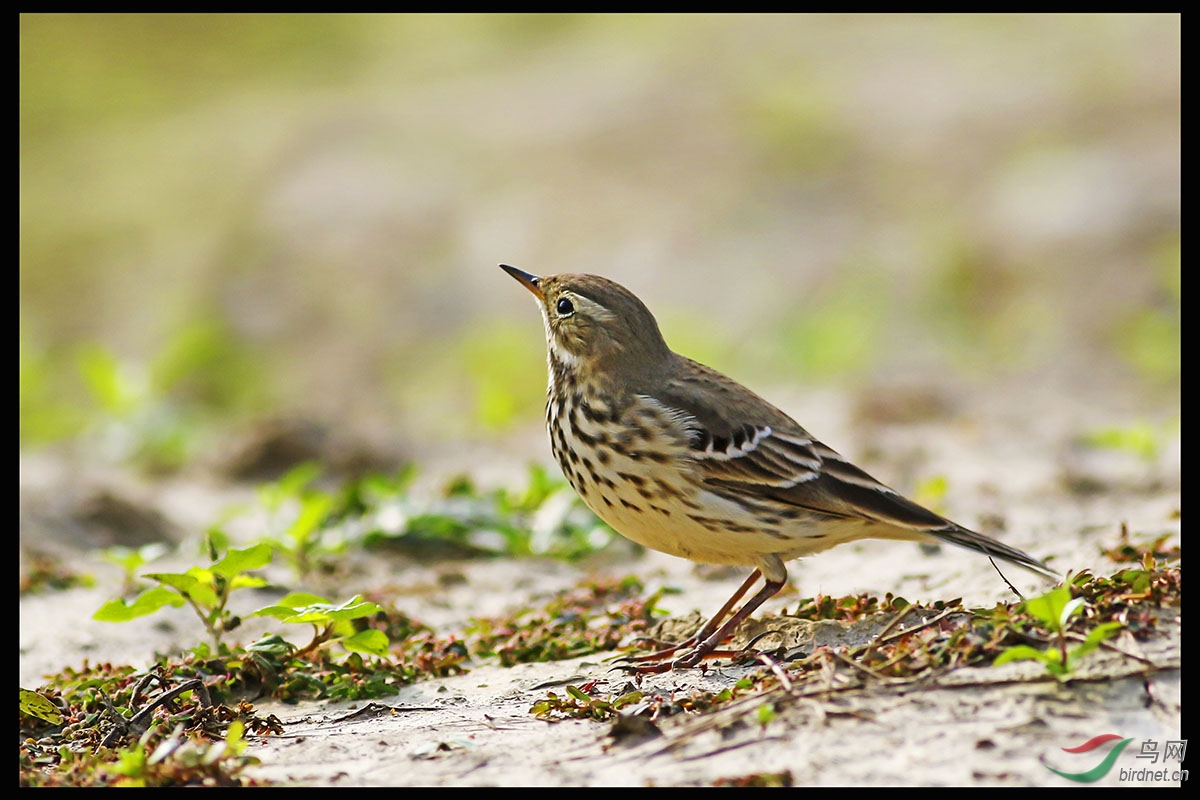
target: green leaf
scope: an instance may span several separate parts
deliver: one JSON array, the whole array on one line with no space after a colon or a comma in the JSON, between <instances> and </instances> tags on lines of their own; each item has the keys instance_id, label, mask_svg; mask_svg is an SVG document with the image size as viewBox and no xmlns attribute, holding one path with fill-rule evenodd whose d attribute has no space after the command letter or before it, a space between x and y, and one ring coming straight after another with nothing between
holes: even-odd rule
<instances>
[{"instance_id":1,"label":"green leaf","mask_svg":"<svg viewBox=\"0 0 1200 800\"><path fill-rule=\"evenodd\" d=\"M1141 569L1130 569L1120 573L1120 580L1130 585L1133 592L1138 593L1142 593L1148 590L1152 576L1149 571Z\"/></svg>"},{"instance_id":2,"label":"green leaf","mask_svg":"<svg viewBox=\"0 0 1200 800\"><path fill-rule=\"evenodd\" d=\"M128 367L124 365L109 351L97 345L87 345L80 348L77 357L78 368L92 396L105 412L119 415L129 412L146 392Z\"/></svg>"},{"instance_id":3,"label":"green leaf","mask_svg":"<svg viewBox=\"0 0 1200 800\"><path fill-rule=\"evenodd\" d=\"M270 563L272 554L270 544L261 543L244 549L230 549L224 558L211 567L212 571L227 578L231 578L238 574L263 567Z\"/></svg>"},{"instance_id":4,"label":"green leaf","mask_svg":"<svg viewBox=\"0 0 1200 800\"><path fill-rule=\"evenodd\" d=\"M1057 632L1062 630L1064 623L1063 612L1071 601L1070 590L1063 586L1059 586L1043 595L1025 600L1023 606L1026 612L1034 616L1050 629Z\"/></svg>"},{"instance_id":5,"label":"green leaf","mask_svg":"<svg viewBox=\"0 0 1200 800\"><path fill-rule=\"evenodd\" d=\"M380 606L372 602L364 601L360 596L356 596L340 606L328 609L328 613L331 618L338 621L348 621L377 614L382 610Z\"/></svg>"},{"instance_id":6,"label":"green leaf","mask_svg":"<svg viewBox=\"0 0 1200 800\"><path fill-rule=\"evenodd\" d=\"M305 592L293 592L287 594L277 602L277 605L294 609L303 608L319 604L327 604L330 602L327 597Z\"/></svg>"},{"instance_id":7,"label":"green leaf","mask_svg":"<svg viewBox=\"0 0 1200 800\"><path fill-rule=\"evenodd\" d=\"M277 605L261 608L253 612L250 616L259 617L272 617L285 622L292 622L297 615L297 610L286 606Z\"/></svg>"},{"instance_id":8,"label":"green leaf","mask_svg":"<svg viewBox=\"0 0 1200 800\"><path fill-rule=\"evenodd\" d=\"M1045 652L1027 645L1014 645L1003 652L994 660L993 665L998 666L1014 661L1021 660L1036 660L1046 662L1051 656Z\"/></svg>"},{"instance_id":9,"label":"green leaf","mask_svg":"<svg viewBox=\"0 0 1200 800\"><path fill-rule=\"evenodd\" d=\"M39 693L21 688L20 693L20 712L26 715L38 718L55 725L61 724L64 718L60 710L47 698Z\"/></svg>"},{"instance_id":10,"label":"green leaf","mask_svg":"<svg viewBox=\"0 0 1200 800\"><path fill-rule=\"evenodd\" d=\"M204 537L202 551L206 551L210 561L215 562L219 559L219 551L228 548L229 544L229 535L220 527L215 525L208 528Z\"/></svg>"},{"instance_id":11,"label":"green leaf","mask_svg":"<svg viewBox=\"0 0 1200 800\"><path fill-rule=\"evenodd\" d=\"M369 629L357 633L340 641L343 647L349 651L368 654L381 657L386 656L388 651L389 643L388 637L381 631L374 629Z\"/></svg>"},{"instance_id":12,"label":"green leaf","mask_svg":"<svg viewBox=\"0 0 1200 800\"><path fill-rule=\"evenodd\" d=\"M149 578L176 589L183 593L188 593L198 585L200 584L200 579L196 576L192 574L180 573L146 573L143 577Z\"/></svg>"},{"instance_id":13,"label":"green leaf","mask_svg":"<svg viewBox=\"0 0 1200 800\"><path fill-rule=\"evenodd\" d=\"M1078 612L1080 612L1085 601L1083 597L1079 597L1073 599L1064 605L1059 615L1059 623L1060 629L1065 629L1068 625L1069 618Z\"/></svg>"},{"instance_id":14,"label":"green leaf","mask_svg":"<svg viewBox=\"0 0 1200 800\"><path fill-rule=\"evenodd\" d=\"M249 588L259 588L268 585L268 581L261 577L249 575L237 575L230 583L230 590Z\"/></svg>"},{"instance_id":15,"label":"green leaf","mask_svg":"<svg viewBox=\"0 0 1200 800\"><path fill-rule=\"evenodd\" d=\"M286 623L299 624L304 623L328 625L333 621L328 612L325 610L317 608L309 608L305 609L292 610L288 616L279 618Z\"/></svg>"},{"instance_id":16,"label":"green leaf","mask_svg":"<svg viewBox=\"0 0 1200 800\"><path fill-rule=\"evenodd\" d=\"M293 468L276 482L260 487L258 492L260 500L267 509L273 511L279 508L285 500L298 496L310 482L320 475L321 467L315 462L304 462Z\"/></svg>"},{"instance_id":17,"label":"green leaf","mask_svg":"<svg viewBox=\"0 0 1200 800\"><path fill-rule=\"evenodd\" d=\"M192 567L186 574L170 573L148 573L143 575L175 589L178 593L191 599L198 605L205 608L214 608L219 601L216 592L213 587L213 573L202 568Z\"/></svg>"},{"instance_id":18,"label":"green leaf","mask_svg":"<svg viewBox=\"0 0 1200 800\"><path fill-rule=\"evenodd\" d=\"M1121 623L1113 621L1099 625L1090 632L1082 643L1071 649L1070 654L1072 658L1083 655L1096 649L1104 641L1110 638L1123 627Z\"/></svg>"},{"instance_id":19,"label":"green leaf","mask_svg":"<svg viewBox=\"0 0 1200 800\"><path fill-rule=\"evenodd\" d=\"M160 542L148 544L136 549L129 548L122 546L114 546L101 551L101 556L107 561L121 567L127 572L131 573L148 563L166 554L170 550L169 546Z\"/></svg>"},{"instance_id":20,"label":"green leaf","mask_svg":"<svg viewBox=\"0 0 1200 800\"><path fill-rule=\"evenodd\" d=\"M306 486L320 476L323 468L316 462L308 461L300 464L290 470L277 482L278 491L284 496L295 496Z\"/></svg>"},{"instance_id":21,"label":"green leaf","mask_svg":"<svg viewBox=\"0 0 1200 800\"><path fill-rule=\"evenodd\" d=\"M305 542L325 519L333 502L333 496L321 494L312 494L303 499L300 515L288 530L288 536L295 542Z\"/></svg>"},{"instance_id":22,"label":"green leaf","mask_svg":"<svg viewBox=\"0 0 1200 800\"><path fill-rule=\"evenodd\" d=\"M113 600L103 606L93 615L93 620L109 622L124 622L153 613L168 605L179 607L184 605L185 601L178 593L160 585L144 591L128 604L122 599Z\"/></svg>"},{"instance_id":23,"label":"green leaf","mask_svg":"<svg viewBox=\"0 0 1200 800\"><path fill-rule=\"evenodd\" d=\"M244 750L247 744L244 739L244 723L240 720L234 720L229 726L226 732L226 744L229 751L232 755L237 755Z\"/></svg>"},{"instance_id":24,"label":"green leaf","mask_svg":"<svg viewBox=\"0 0 1200 800\"><path fill-rule=\"evenodd\" d=\"M346 622L356 619L375 615L382 610L380 606L374 603L362 600L361 596L356 596L340 605L333 605L326 602L315 602L308 605L292 607L288 604L277 605L257 610L251 616L271 616L287 623L300 623L327 624L337 622ZM313 595L305 595L301 593L286 596L281 602L306 598L320 599Z\"/></svg>"},{"instance_id":25,"label":"green leaf","mask_svg":"<svg viewBox=\"0 0 1200 800\"><path fill-rule=\"evenodd\" d=\"M296 649L294 645L284 639L276 634L266 634L260 639L247 647L248 652L265 653L275 655L285 655Z\"/></svg>"}]
</instances>

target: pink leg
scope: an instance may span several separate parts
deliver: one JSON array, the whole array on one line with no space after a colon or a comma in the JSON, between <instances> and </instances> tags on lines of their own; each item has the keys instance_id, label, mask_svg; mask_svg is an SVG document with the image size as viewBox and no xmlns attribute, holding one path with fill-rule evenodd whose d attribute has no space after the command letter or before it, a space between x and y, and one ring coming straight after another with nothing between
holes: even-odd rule
<instances>
[{"instance_id":1,"label":"pink leg","mask_svg":"<svg viewBox=\"0 0 1200 800\"><path fill-rule=\"evenodd\" d=\"M630 662L654 662L626 668L637 674L657 674L676 668L691 668L704 659L716 655L718 646L735 632L738 626L765 602L783 587L785 580L773 581L766 580L762 589L722 625L720 621L727 616L734 605L741 599L761 573L757 568L717 614L708 621L699 632L683 642L670 648L641 656L630 658ZM665 659L679 650L691 648L676 660L666 664Z\"/></svg>"},{"instance_id":2,"label":"pink leg","mask_svg":"<svg viewBox=\"0 0 1200 800\"><path fill-rule=\"evenodd\" d=\"M722 607L719 611L710 618L699 631L683 641L661 650L646 654L628 657L622 660L628 662L655 662L663 660L680 650L689 648L704 641L711 636L717 629L736 603L743 597L760 575L760 571L756 568L742 585Z\"/></svg>"},{"instance_id":3,"label":"pink leg","mask_svg":"<svg viewBox=\"0 0 1200 800\"><path fill-rule=\"evenodd\" d=\"M713 653L723 641L733 635L739 625L767 600L778 592L783 586L785 581L766 581L763 588L752 598L715 633L709 636L693 649L674 661L670 667L691 668Z\"/></svg>"}]
</instances>

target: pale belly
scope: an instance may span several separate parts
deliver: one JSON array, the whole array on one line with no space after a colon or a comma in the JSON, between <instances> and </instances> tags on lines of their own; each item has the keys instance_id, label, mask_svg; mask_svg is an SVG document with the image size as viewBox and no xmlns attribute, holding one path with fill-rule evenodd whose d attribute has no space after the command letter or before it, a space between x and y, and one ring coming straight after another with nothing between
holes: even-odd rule
<instances>
[{"instance_id":1,"label":"pale belly","mask_svg":"<svg viewBox=\"0 0 1200 800\"><path fill-rule=\"evenodd\" d=\"M665 513L642 506L639 510L622 506L610 507L602 500L597 501L594 491L577 489L587 505L603 520L621 535L650 549L702 563L754 566L764 554L778 553L787 546L777 538L750 531L735 532L717 527L715 523L706 526L689 517L682 507L668 509Z\"/></svg>"}]
</instances>

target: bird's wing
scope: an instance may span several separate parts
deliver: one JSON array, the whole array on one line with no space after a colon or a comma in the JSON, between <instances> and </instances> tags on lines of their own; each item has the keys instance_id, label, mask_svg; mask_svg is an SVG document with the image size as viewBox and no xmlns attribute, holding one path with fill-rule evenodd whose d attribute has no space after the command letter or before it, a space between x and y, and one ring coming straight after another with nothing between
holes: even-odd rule
<instances>
[{"instance_id":1,"label":"bird's wing","mask_svg":"<svg viewBox=\"0 0 1200 800\"><path fill-rule=\"evenodd\" d=\"M712 490L733 499L739 497L768 500L830 516L861 519L898 527L929 531L952 526L947 520L907 499L846 460L835 451L801 431L778 432L772 426L745 424L729 438L714 436L707 430L692 440L694 463L705 484Z\"/></svg>"},{"instance_id":2,"label":"bird's wing","mask_svg":"<svg viewBox=\"0 0 1200 800\"><path fill-rule=\"evenodd\" d=\"M707 392L697 392L685 379L669 383L655 398L667 407L684 428L697 474L709 490L741 505L781 505L841 519L857 519L933 536L944 541L1016 563L1052 578L1056 574L1039 561L1017 549L963 527L911 501L857 467L811 435L787 415L728 379ZM752 407L760 417L752 420L737 419L735 412Z\"/></svg>"},{"instance_id":3,"label":"bird's wing","mask_svg":"<svg viewBox=\"0 0 1200 800\"><path fill-rule=\"evenodd\" d=\"M811 436L791 418L744 387L695 362L686 361L689 370L657 391L654 400L666 406L685 431L698 475L709 489L731 499L770 501L833 517L856 519L924 531L953 526L949 521L901 496ZM742 418L740 411L757 418Z\"/></svg>"}]
</instances>

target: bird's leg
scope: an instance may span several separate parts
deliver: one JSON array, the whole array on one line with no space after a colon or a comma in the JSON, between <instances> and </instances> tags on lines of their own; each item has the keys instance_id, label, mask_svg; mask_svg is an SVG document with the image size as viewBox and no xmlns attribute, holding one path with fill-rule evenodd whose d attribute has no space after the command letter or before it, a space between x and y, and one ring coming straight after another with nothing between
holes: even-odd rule
<instances>
[{"instance_id":1,"label":"bird's leg","mask_svg":"<svg viewBox=\"0 0 1200 800\"><path fill-rule=\"evenodd\" d=\"M716 649L726 639L733 635L739 625L768 599L776 594L784 585L786 578L773 581L764 578L764 586L721 626L720 621L746 592L761 573L757 569L725 605L698 633L682 643L666 650L627 659L631 662L657 661L659 663L647 663L636 665L621 665L631 674L659 674L675 668L691 668L706 658L738 655ZM672 662L667 663L663 659L679 650L688 647L692 648Z\"/></svg>"},{"instance_id":2,"label":"bird's leg","mask_svg":"<svg viewBox=\"0 0 1200 800\"><path fill-rule=\"evenodd\" d=\"M681 642L651 653L623 658L622 661L632 663L661 661L677 652L697 645L704 642L713 635L734 606L747 592L761 574L756 568L741 586L722 607L719 611L710 618L699 631ZM767 598L763 598L754 604L755 608ZM779 590L777 586L767 597Z\"/></svg>"},{"instance_id":3,"label":"bird's leg","mask_svg":"<svg viewBox=\"0 0 1200 800\"><path fill-rule=\"evenodd\" d=\"M738 626L768 599L777 593L783 586L786 579L772 581L764 578L765 583L762 589L748 601L718 630L703 640L691 650L672 662L671 667L689 668L694 666L707 657L711 657L718 646L735 632Z\"/></svg>"}]
</instances>

